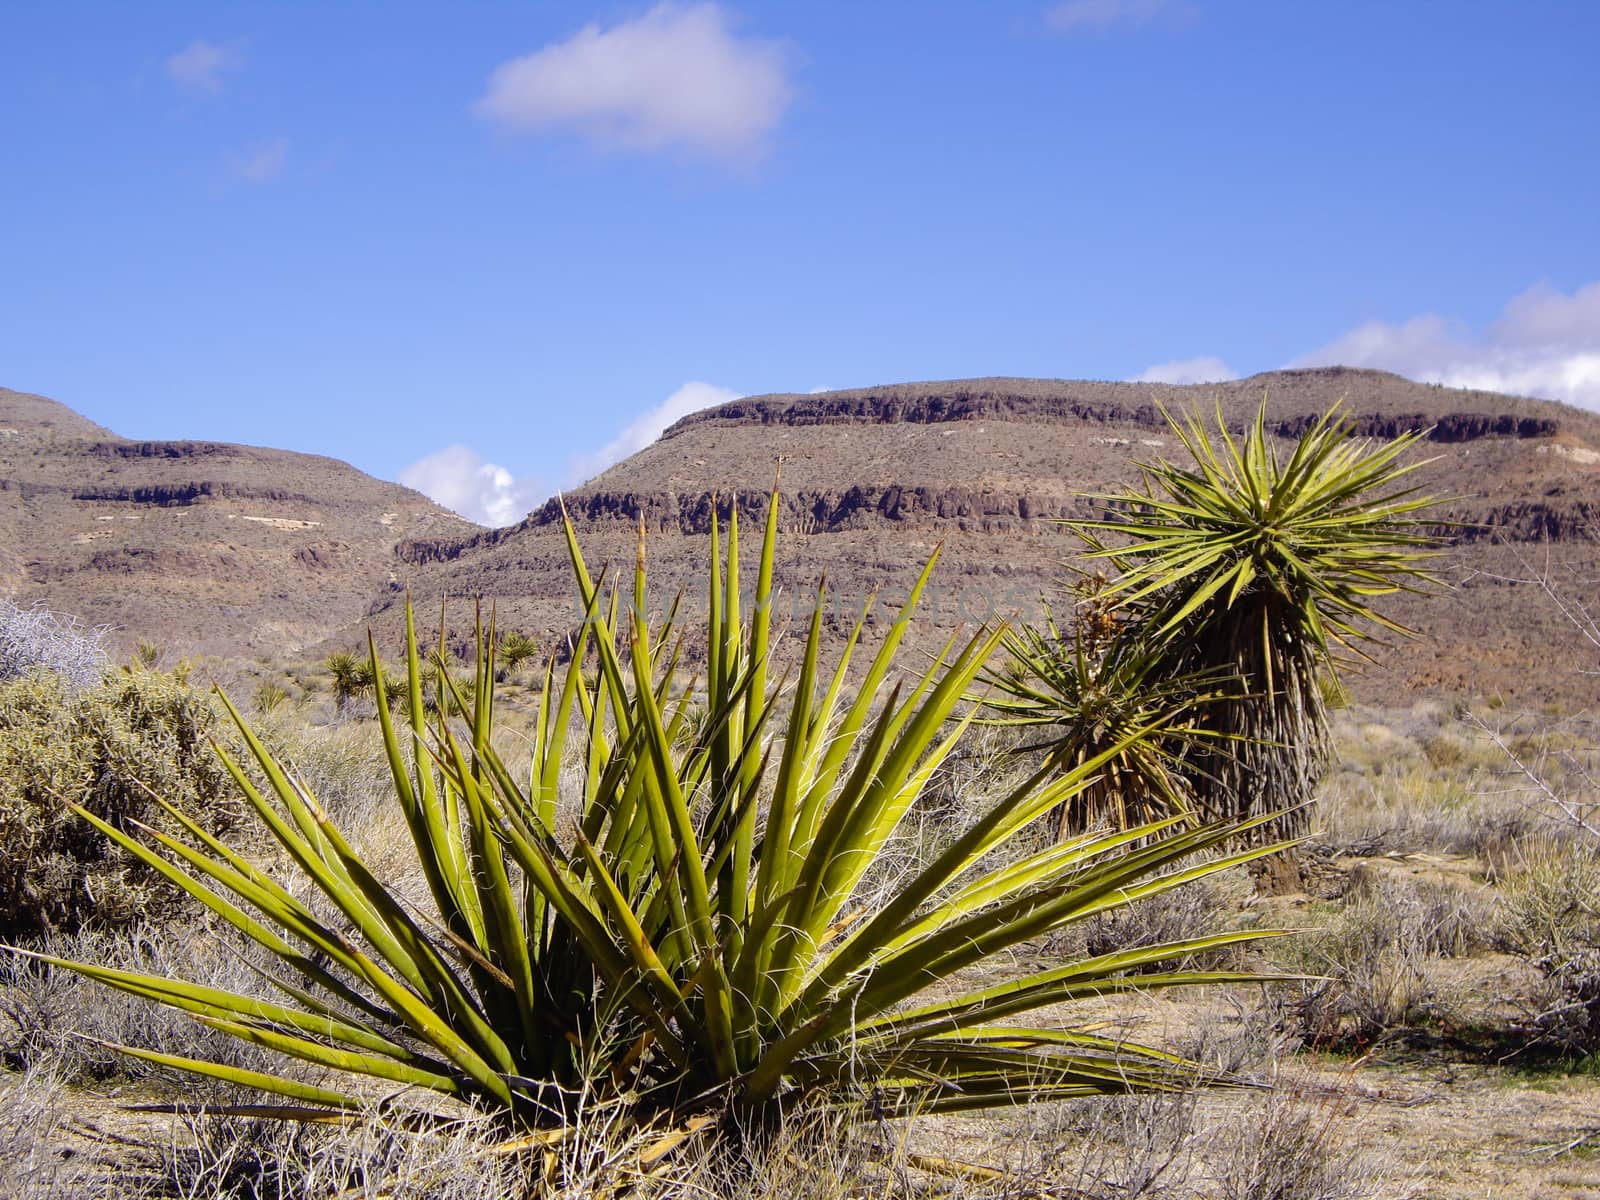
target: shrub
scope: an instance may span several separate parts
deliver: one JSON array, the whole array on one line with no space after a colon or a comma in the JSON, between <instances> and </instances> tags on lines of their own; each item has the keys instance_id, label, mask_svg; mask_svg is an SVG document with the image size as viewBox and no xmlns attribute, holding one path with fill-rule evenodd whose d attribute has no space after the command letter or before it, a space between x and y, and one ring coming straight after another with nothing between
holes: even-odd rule
<instances>
[{"instance_id":1,"label":"shrub","mask_svg":"<svg viewBox=\"0 0 1600 1200\"><path fill-rule=\"evenodd\" d=\"M1274 1091L1259 1099L1222 1136L1212 1152L1219 1161L1214 1168L1219 1200L1375 1200L1411 1194L1393 1190L1393 1183L1376 1177L1371 1151L1349 1136L1347 1119L1332 1097L1313 1097L1309 1102L1293 1088Z\"/></svg>"},{"instance_id":2,"label":"shrub","mask_svg":"<svg viewBox=\"0 0 1600 1200\"><path fill-rule=\"evenodd\" d=\"M97 683L109 660L104 647L104 629L84 630L75 619L54 614L40 606L24 609L8 600L0 600L0 682L15 680L36 669L43 669L60 677L70 690L81 690Z\"/></svg>"},{"instance_id":3,"label":"shrub","mask_svg":"<svg viewBox=\"0 0 1600 1200\"><path fill-rule=\"evenodd\" d=\"M1307 987L1299 1006L1301 1032L1313 1045L1361 1047L1421 1037L1424 1041L1448 1034L1459 1018L1463 999L1449 973L1430 967L1430 960L1464 957L1489 946L1490 915L1487 901L1474 889L1362 867L1353 874L1341 908L1326 926L1287 946L1301 969L1324 977Z\"/></svg>"},{"instance_id":4,"label":"shrub","mask_svg":"<svg viewBox=\"0 0 1600 1200\"><path fill-rule=\"evenodd\" d=\"M72 972L19 955L0 956L0 1065L33 1071L47 1064L64 1082L137 1078L172 1074L145 1061L115 1051L117 1045L212 1057L246 1068L268 1065L265 1051L188 1020L178 1011L155 1009L135 997L98 986ZM261 965L182 921L159 926L134 924L114 930L85 930L43 939L35 948L57 956L87 959L121 969L163 975L180 972L211 987L266 993L270 989L256 970ZM185 1089L193 1097L195 1080L188 1080Z\"/></svg>"},{"instance_id":5,"label":"shrub","mask_svg":"<svg viewBox=\"0 0 1600 1200\"><path fill-rule=\"evenodd\" d=\"M394 787L435 912L402 903L351 846L311 793L291 780L239 718L241 733L267 785L259 791L230 755L223 758L250 805L332 914L326 917L197 827L156 849L95 816L94 826L168 875L276 958L285 996L275 1002L80 962L60 966L194 1014L207 1025L311 1064L474 1102L517 1124L559 1127L549 1145L577 1136L578 1110L610 1112L620 1128L671 1128L670 1143L713 1121L760 1128L808 1099L889 1116L1001 1106L1027 1100L1170 1087L1195 1078L1198 1067L1166 1052L1071 1027L1018 1028L1018 1016L1075 999L1203 982L1254 981L1246 973L1141 969L1268 934L1263 931L1210 935L1065 962L977 989L929 987L1061 928L1262 856L1261 847L1184 866L1241 831L1231 824L1181 830L1170 822L1070 840L995 863L988 856L1086 785L1101 759L1058 776L1049 766L1008 793L869 908L858 888L972 720L952 717L999 638L982 632L904 684L888 680L928 571L862 671L855 700L842 702L855 637L833 671L820 669L823 604L818 597L792 697L767 672L779 498L772 496L753 600L747 607L740 585L737 518L729 527L726 560L713 522L703 720L696 738L678 738L700 699L679 675L680 629L649 618L642 544L627 610L590 576L569 525L567 535L584 621L564 671L547 674L529 771L513 776L492 748L495 635L482 631L472 700L441 671L434 719L426 717L415 635L408 622L406 727L377 709ZM238 1069L204 1059L139 1052L144 1058L284 1096L318 1118L361 1104L353 1085ZM583 767L576 796L559 795L569 736Z\"/></svg>"},{"instance_id":6,"label":"shrub","mask_svg":"<svg viewBox=\"0 0 1600 1200\"><path fill-rule=\"evenodd\" d=\"M1084 952L1093 956L1133 948L1179 942L1222 930L1238 910L1239 894L1229 894L1213 879L1205 879L1097 916L1080 925ZM1232 947L1222 947L1193 957L1192 964L1213 968L1229 963L1237 957Z\"/></svg>"},{"instance_id":7,"label":"shrub","mask_svg":"<svg viewBox=\"0 0 1600 1200\"><path fill-rule=\"evenodd\" d=\"M1042 624L1024 626L1005 635L1006 665L983 676L992 693L985 699L991 723L1024 731L1030 740L1017 748L1020 752L1041 751L1063 772L1114 749L1096 778L1058 812L1058 836L1108 823L1119 828L1192 812L1191 784L1185 773L1184 759L1197 751L1206 734L1191 724L1196 706L1217 687L1217 677L1172 675L1170 656L1112 617L1101 576L1087 576L1076 589L1079 604L1071 622L1062 627L1047 606Z\"/></svg>"},{"instance_id":8,"label":"shrub","mask_svg":"<svg viewBox=\"0 0 1600 1200\"><path fill-rule=\"evenodd\" d=\"M288 691L275 681L268 680L260 683L255 689L252 695L252 706L257 714L268 715L275 711L288 697Z\"/></svg>"},{"instance_id":9,"label":"shrub","mask_svg":"<svg viewBox=\"0 0 1600 1200\"><path fill-rule=\"evenodd\" d=\"M1018 1186L999 1192L999 1196L1069 1196L1077 1200L1129 1200L1186 1194L1198 1146L1204 1143L1196 1124L1198 1092L1192 1090L1070 1102L1026 1114L1014 1143L1023 1161L1014 1168L1017 1185L1041 1176L1049 1182L1039 1188Z\"/></svg>"},{"instance_id":10,"label":"shrub","mask_svg":"<svg viewBox=\"0 0 1600 1200\"><path fill-rule=\"evenodd\" d=\"M65 1087L46 1064L18 1076L0 1077L0 1193L13 1200L54 1200L65 1197L99 1200L122 1192L104 1181L104 1175L83 1155L62 1152L58 1139L71 1122Z\"/></svg>"},{"instance_id":11,"label":"shrub","mask_svg":"<svg viewBox=\"0 0 1600 1200\"><path fill-rule=\"evenodd\" d=\"M72 929L91 922L115 925L171 909L175 893L160 883L155 871L111 844L75 816L69 806L78 805L122 830L140 821L175 830L151 794L182 806L210 833L228 829L238 805L218 803L229 781L208 743L216 722L210 705L170 677L140 670L106 676L94 686L75 691L66 675L40 671L0 685L0 936L13 939Z\"/></svg>"},{"instance_id":12,"label":"shrub","mask_svg":"<svg viewBox=\"0 0 1600 1200\"><path fill-rule=\"evenodd\" d=\"M1587 843L1546 841L1528 846L1522 863L1508 874L1501 886L1499 937L1505 949L1527 960L1541 975L1543 982L1528 1032L1533 1043L1570 1055L1600 1051L1600 857Z\"/></svg>"},{"instance_id":13,"label":"shrub","mask_svg":"<svg viewBox=\"0 0 1600 1200\"><path fill-rule=\"evenodd\" d=\"M538 654L539 646L537 640L515 631L509 631L503 636L499 650L499 656L511 672L517 671L524 662Z\"/></svg>"}]
</instances>

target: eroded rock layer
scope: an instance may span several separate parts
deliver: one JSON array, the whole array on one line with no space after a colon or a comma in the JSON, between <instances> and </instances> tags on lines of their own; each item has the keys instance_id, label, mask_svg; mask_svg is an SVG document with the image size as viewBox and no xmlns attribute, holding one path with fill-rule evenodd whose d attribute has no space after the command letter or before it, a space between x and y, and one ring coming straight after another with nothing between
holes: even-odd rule
<instances>
[{"instance_id":1,"label":"eroded rock layer","mask_svg":"<svg viewBox=\"0 0 1600 1200\"><path fill-rule=\"evenodd\" d=\"M914 384L813 395L751 397L685 417L653 445L563 498L592 562L631 568L638 525L643 522L659 600L684 585L690 606L700 605L703 542L715 503L724 518L736 502L745 521L758 519L775 475L781 470L784 546L779 569L787 615L799 617L825 576L830 594L828 627L843 636L870 592L896 604L936 546L943 557L925 601L924 646L942 643L957 625L1038 611L1041 598L1060 597L1077 542L1058 521L1098 513L1101 495L1136 480L1138 462L1184 455L1162 412L1194 414L1241 432L1266 396L1268 429L1291 439L1338 401L1362 437L1383 438L1426 429L1416 484L1441 498L1435 595L1393 597L1392 612L1424 636L1387 652L1357 680L1356 694L1394 701L1409 695L1495 692L1579 703L1593 681L1571 676L1554 648L1573 643L1563 618L1531 578L1546 570L1592 593L1600 558L1600 416L1548 402L1418 384L1386 373L1333 368L1273 373L1226 384L1191 386L999 379ZM556 648L575 620L558 503L552 500L511 529L403 542L395 552L415 598L435 608L443 597L481 597L494 603L502 625L543 636ZM401 589L380 593L370 612L378 627L391 630Z\"/></svg>"}]
</instances>

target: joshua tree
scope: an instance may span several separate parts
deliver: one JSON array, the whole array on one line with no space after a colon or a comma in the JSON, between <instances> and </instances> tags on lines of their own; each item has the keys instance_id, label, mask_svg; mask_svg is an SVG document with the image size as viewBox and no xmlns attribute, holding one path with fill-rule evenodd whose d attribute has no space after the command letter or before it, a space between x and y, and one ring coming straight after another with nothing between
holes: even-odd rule
<instances>
[{"instance_id":1,"label":"joshua tree","mask_svg":"<svg viewBox=\"0 0 1600 1200\"><path fill-rule=\"evenodd\" d=\"M1340 655L1370 658L1363 645L1379 632L1410 633L1374 608L1373 599L1429 581L1423 563L1431 538L1418 514L1435 502L1404 482L1424 461L1400 461L1424 435L1418 431L1380 444L1354 438L1333 408L1280 453L1266 425L1264 403L1241 440L1229 433L1218 411L1215 436L1197 418L1167 419L1193 462L1185 467L1163 461L1142 467L1143 487L1110 496L1111 514L1102 520L1073 523L1095 556L1116 565L1120 576L1110 585L1129 633L1163 656L1165 678L1229 676L1232 685L1198 703L1193 724L1213 735L1186 748L1189 773L1203 817L1240 817L1287 810L1277 824L1282 832L1300 833L1308 823L1304 808L1326 767L1330 742L1323 684L1335 680Z\"/></svg>"}]
</instances>

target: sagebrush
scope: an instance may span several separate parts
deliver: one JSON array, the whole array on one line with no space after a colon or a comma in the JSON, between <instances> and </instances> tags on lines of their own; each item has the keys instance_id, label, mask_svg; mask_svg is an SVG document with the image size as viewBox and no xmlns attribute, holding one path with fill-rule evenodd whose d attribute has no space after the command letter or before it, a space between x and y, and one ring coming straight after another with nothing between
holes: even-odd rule
<instances>
[{"instance_id":1,"label":"sagebrush","mask_svg":"<svg viewBox=\"0 0 1600 1200\"><path fill-rule=\"evenodd\" d=\"M180 806L209 834L231 829L241 811L224 767L212 751L209 739L220 732L216 713L204 697L167 675L141 669L106 674L89 687L77 689L70 676L42 669L0 685L0 936L10 940L75 929L85 924L116 925L169 911L178 897L154 870L104 838L75 814L74 805L123 830L143 821L164 829L178 829L154 797Z\"/></svg>"}]
</instances>

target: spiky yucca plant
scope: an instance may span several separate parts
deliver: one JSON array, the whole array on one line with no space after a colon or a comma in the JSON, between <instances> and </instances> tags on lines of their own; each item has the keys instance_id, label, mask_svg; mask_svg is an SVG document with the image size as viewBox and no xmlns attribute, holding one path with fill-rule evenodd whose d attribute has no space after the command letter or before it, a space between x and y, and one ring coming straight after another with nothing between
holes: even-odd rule
<instances>
[{"instance_id":1,"label":"spiky yucca plant","mask_svg":"<svg viewBox=\"0 0 1600 1200\"><path fill-rule=\"evenodd\" d=\"M1026 739L1016 746L1017 753L1043 752L1048 762L1067 773L1095 759L1102 763L1093 778L1058 808L1058 837L1101 826L1122 829L1175 816L1195 819L1191 782L1184 761L1209 732L1194 725L1197 707L1221 693L1217 675L1171 675L1169 655L1118 618L1104 576L1086 576L1075 589L1077 608L1070 620L1060 623L1047 603L1042 620L1003 631L1004 667L983 671L985 723L1023 730Z\"/></svg>"},{"instance_id":2,"label":"spiky yucca plant","mask_svg":"<svg viewBox=\"0 0 1600 1200\"><path fill-rule=\"evenodd\" d=\"M320 1070L266 1073L138 1049L140 1057L274 1095L274 1114L317 1118L358 1108L369 1083L418 1087L495 1109L519 1125L563 1127L581 1106L610 1105L637 1126L683 1131L719 1117L755 1122L806 1095L892 1115L1186 1084L1196 1069L1177 1056L1082 1029L1018 1023L1041 1007L1120 991L1255 978L1170 965L1198 951L1270 935L1258 931L1217 934L1072 961L971 989L948 981L1020 943L1267 853L1262 847L1185 865L1239 831L1229 824L1181 830L1168 820L1006 857L993 853L1085 786L1108 759L1096 754L1061 775L1049 768L995 802L939 853L869 908L858 897L868 871L972 720L957 708L1000 636L982 632L906 683L890 680L926 571L864 671L851 675L860 623L832 671L823 669L820 591L791 689L778 685L769 666L778 498L773 495L751 604L741 590L737 518L711 536L704 690L685 682L677 607L658 623L648 617L642 542L629 605L589 573L569 524L567 534L584 622L564 669L549 668L527 776L514 774L493 748L493 630L483 633L472 700L441 671L436 716L422 703L423 671L408 613L408 725L377 709L394 785L432 901L418 910L374 874L329 817L239 720L262 790L239 762L224 761L291 864L321 892L316 908L179 811L188 839L94 824L187 891L267 954L275 999L264 999L83 963L57 964L190 1013L205 1023ZM582 784L562 792L563 765L577 760Z\"/></svg>"},{"instance_id":3,"label":"spiky yucca plant","mask_svg":"<svg viewBox=\"0 0 1600 1200\"><path fill-rule=\"evenodd\" d=\"M1409 633L1375 607L1376 598L1429 581L1423 564L1432 540L1419 514L1436 502L1406 482L1425 461L1402 462L1424 434L1411 432L1381 444L1355 438L1335 406L1280 454L1266 427L1265 400L1243 439L1235 440L1218 411L1214 436L1196 416L1166 419L1193 462L1142 465L1143 488L1109 496L1114 512L1103 520L1073 523L1095 557L1110 560L1121 572L1112 586L1131 634L1164 658L1166 678L1230 675L1234 686L1196 706L1192 722L1214 736L1188 748L1189 774L1207 819L1234 819L1280 812L1275 828L1290 835L1305 831L1306 807L1325 768L1330 747L1324 688L1336 679L1340 659L1369 656L1363 645L1381 632Z\"/></svg>"},{"instance_id":4,"label":"spiky yucca plant","mask_svg":"<svg viewBox=\"0 0 1600 1200\"><path fill-rule=\"evenodd\" d=\"M513 673L520 668L521 664L539 653L539 643L534 639L516 631L508 631L502 637L498 651L498 655Z\"/></svg>"}]
</instances>

